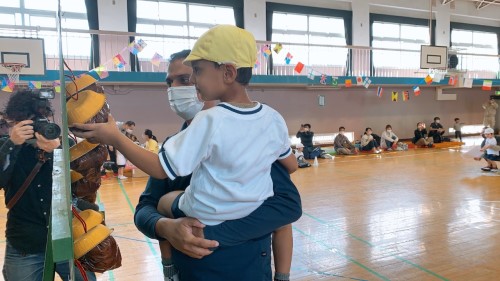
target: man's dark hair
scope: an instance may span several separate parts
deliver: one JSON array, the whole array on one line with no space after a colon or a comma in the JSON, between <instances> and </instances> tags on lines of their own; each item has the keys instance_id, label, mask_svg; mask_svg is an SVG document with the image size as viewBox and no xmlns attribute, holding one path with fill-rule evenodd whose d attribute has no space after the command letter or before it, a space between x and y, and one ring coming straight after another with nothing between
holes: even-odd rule
<instances>
[{"instance_id":1,"label":"man's dark hair","mask_svg":"<svg viewBox=\"0 0 500 281\"><path fill-rule=\"evenodd\" d=\"M136 125L134 121L127 121L126 120L125 125L130 126L135 126Z\"/></svg>"},{"instance_id":2,"label":"man's dark hair","mask_svg":"<svg viewBox=\"0 0 500 281\"><path fill-rule=\"evenodd\" d=\"M311 125L307 123L302 125L304 126L302 127L309 127L307 128L311 129Z\"/></svg>"},{"instance_id":3,"label":"man's dark hair","mask_svg":"<svg viewBox=\"0 0 500 281\"><path fill-rule=\"evenodd\" d=\"M344 130L345 130L345 127L341 126L340 128L339 126L339 131Z\"/></svg>"},{"instance_id":4,"label":"man's dark hair","mask_svg":"<svg viewBox=\"0 0 500 281\"><path fill-rule=\"evenodd\" d=\"M435 117L434 120L434 121L439 120L441 119L439 117Z\"/></svg>"},{"instance_id":5,"label":"man's dark hair","mask_svg":"<svg viewBox=\"0 0 500 281\"><path fill-rule=\"evenodd\" d=\"M53 111L48 102L44 108L40 108L36 111L35 106L37 101L39 100L33 93L30 89L23 89L15 92L10 98L6 105L3 113L3 117L9 120L16 121L21 121L30 119L34 116L45 117L51 116Z\"/></svg>"},{"instance_id":6,"label":"man's dark hair","mask_svg":"<svg viewBox=\"0 0 500 281\"><path fill-rule=\"evenodd\" d=\"M455 118L454 121L456 121L461 120L459 118Z\"/></svg>"},{"instance_id":7,"label":"man's dark hair","mask_svg":"<svg viewBox=\"0 0 500 281\"><path fill-rule=\"evenodd\" d=\"M191 50L190 49L186 49L172 54L171 55L169 59L169 63L170 62L180 59L185 59L190 54Z\"/></svg>"},{"instance_id":8,"label":"man's dark hair","mask_svg":"<svg viewBox=\"0 0 500 281\"><path fill-rule=\"evenodd\" d=\"M390 128L392 129L392 126L388 124L387 126L386 124L386 130Z\"/></svg>"}]
</instances>

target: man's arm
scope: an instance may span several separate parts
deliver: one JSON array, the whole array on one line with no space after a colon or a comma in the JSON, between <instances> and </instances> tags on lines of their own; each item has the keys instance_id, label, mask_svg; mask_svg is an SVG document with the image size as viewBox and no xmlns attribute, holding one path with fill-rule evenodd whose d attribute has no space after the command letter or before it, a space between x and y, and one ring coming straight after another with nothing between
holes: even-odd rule
<instances>
[{"instance_id":1,"label":"man's arm","mask_svg":"<svg viewBox=\"0 0 500 281\"><path fill-rule=\"evenodd\" d=\"M204 230L205 239L217 240L221 246L234 246L269 234L280 227L297 221L302 215L301 199L298 191L291 179L287 171L278 161L272 165L271 172L274 188L274 196L269 198L258 208L246 217L236 220L227 221L221 224L214 226L206 226Z\"/></svg>"},{"instance_id":2,"label":"man's arm","mask_svg":"<svg viewBox=\"0 0 500 281\"><path fill-rule=\"evenodd\" d=\"M161 197L167 193L176 189L181 190L185 189L190 183L190 176L176 178L174 181L167 179L161 180L153 178L149 179L145 190L140 197L134 216L134 222L136 226L142 233L150 238L160 240L166 239L171 243L173 247L187 255L194 258L201 258L212 253L209 249L219 246L217 241L211 241L195 236L193 232L204 227L199 221L193 218L188 218L170 219L163 216L157 211L157 204Z\"/></svg>"}]
</instances>

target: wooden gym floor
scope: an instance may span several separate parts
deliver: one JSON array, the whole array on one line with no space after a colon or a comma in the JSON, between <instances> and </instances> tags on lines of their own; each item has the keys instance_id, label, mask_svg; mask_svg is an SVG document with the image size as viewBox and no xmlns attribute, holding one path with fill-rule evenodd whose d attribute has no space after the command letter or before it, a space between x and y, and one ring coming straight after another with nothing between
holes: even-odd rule
<instances>
[{"instance_id":1,"label":"wooden gym floor","mask_svg":"<svg viewBox=\"0 0 500 281\"><path fill-rule=\"evenodd\" d=\"M411 149L405 152L386 152L380 155L367 155L340 157L330 160L320 159L319 166L299 170L291 176L302 194L303 216L294 226L294 254L291 276L293 280L461 280L465 281L500 280L500 173L479 171L485 164L463 157L460 148ZM145 185L147 178L130 178L123 181L113 178L103 181L98 199L105 204L107 224L114 228L114 235L122 251L123 263L122 268L99 275L98 280L162 280L159 253L157 242L149 239L137 231L133 223L133 212L139 196ZM6 210L3 206L0 210L0 226L4 231ZM6 243L4 238L0 243L2 250ZM0 257L0 265L3 265L3 253Z\"/></svg>"}]
</instances>

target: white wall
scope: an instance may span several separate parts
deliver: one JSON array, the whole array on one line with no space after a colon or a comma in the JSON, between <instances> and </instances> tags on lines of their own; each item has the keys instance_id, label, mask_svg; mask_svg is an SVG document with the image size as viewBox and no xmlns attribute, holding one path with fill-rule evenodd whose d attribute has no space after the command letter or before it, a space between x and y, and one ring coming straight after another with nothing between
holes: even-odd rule
<instances>
[{"instance_id":1,"label":"white wall","mask_svg":"<svg viewBox=\"0 0 500 281\"><path fill-rule=\"evenodd\" d=\"M98 0L98 10L99 28L100 30L111 31L128 32L127 0ZM101 64L108 62L126 46L128 45L128 38L124 36L108 35L99 35L100 43L100 58ZM128 65L130 60L128 54L123 56L124 59Z\"/></svg>"},{"instance_id":2,"label":"white wall","mask_svg":"<svg viewBox=\"0 0 500 281\"><path fill-rule=\"evenodd\" d=\"M266 39L266 4L265 0L244 0L244 25L246 29L253 33L256 40L265 41Z\"/></svg>"}]
</instances>

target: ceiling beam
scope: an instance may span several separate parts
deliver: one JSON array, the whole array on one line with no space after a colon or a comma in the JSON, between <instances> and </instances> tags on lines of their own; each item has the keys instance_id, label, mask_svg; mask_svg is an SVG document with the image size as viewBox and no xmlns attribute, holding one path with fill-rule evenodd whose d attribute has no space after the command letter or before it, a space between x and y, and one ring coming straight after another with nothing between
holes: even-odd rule
<instances>
[{"instance_id":1,"label":"ceiling beam","mask_svg":"<svg viewBox=\"0 0 500 281\"><path fill-rule=\"evenodd\" d=\"M483 8L495 2L494 0L487 1L483 0L479 1L476 1L476 9L478 9L478 10Z\"/></svg>"}]
</instances>

